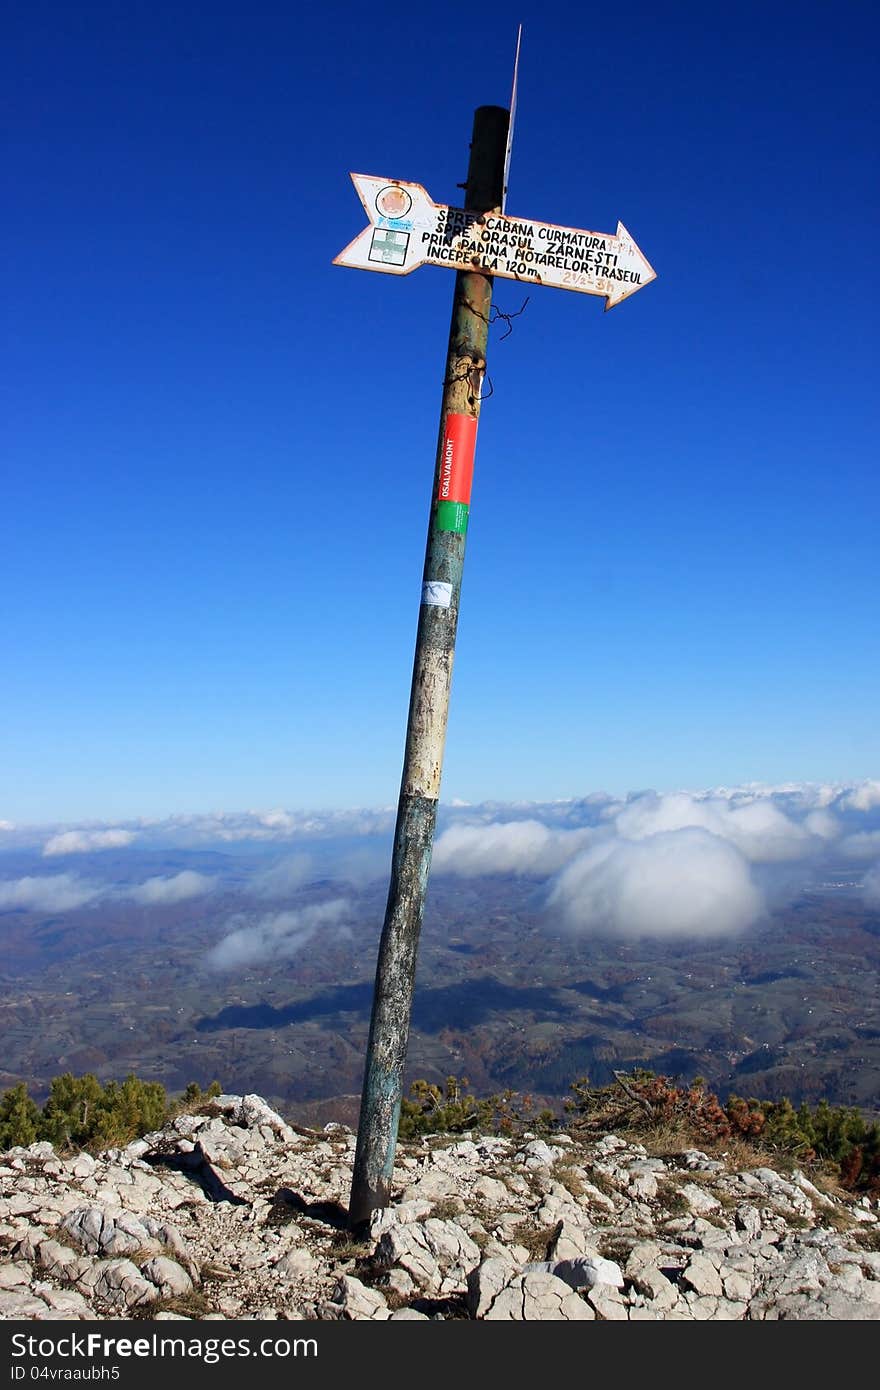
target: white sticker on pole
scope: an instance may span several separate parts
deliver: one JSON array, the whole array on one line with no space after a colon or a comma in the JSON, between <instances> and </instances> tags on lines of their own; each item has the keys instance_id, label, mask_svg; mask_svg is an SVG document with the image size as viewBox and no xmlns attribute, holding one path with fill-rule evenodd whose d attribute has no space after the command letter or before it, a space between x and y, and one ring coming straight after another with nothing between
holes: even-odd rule
<instances>
[{"instance_id":1,"label":"white sticker on pole","mask_svg":"<svg viewBox=\"0 0 880 1390\"><path fill-rule=\"evenodd\" d=\"M440 581L425 581L422 587L422 604L444 608L450 608L453 587L451 583Z\"/></svg>"}]
</instances>

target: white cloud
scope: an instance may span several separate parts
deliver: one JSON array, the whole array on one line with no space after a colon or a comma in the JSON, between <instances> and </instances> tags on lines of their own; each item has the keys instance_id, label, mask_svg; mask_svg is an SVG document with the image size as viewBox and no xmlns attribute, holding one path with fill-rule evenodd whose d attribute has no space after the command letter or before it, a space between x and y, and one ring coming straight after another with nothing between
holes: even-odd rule
<instances>
[{"instance_id":1,"label":"white cloud","mask_svg":"<svg viewBox=\"0 0 880 1390\"><path fill-rule=\"evenodd\" d=\"M369 841L352 846L348 840L341 845L335 844L323 847L323 852L304 851L289 855L260 870L241 885L241 891L248 896L278 901L289 897L307 883L323 879L359 886L386 875L390 860L390 848L384 844L378 846Z\"/></svg>"},{"instance_id":2,"label":"white cloud","mask_svg":"<svg viewBox=\"0 0 880 1390\"><path fill-rule=\"evenodd\" d=\"M265 813L255 813L259 824L271 830L290 831L296 827L296 818L282 808Z\"/></svg>"},{"instance_id":3,"label":"white cloud","mask_svg":"<svg viewBox=\"0 0 880 1390\"><path fill-rule=\"evenodd\" d=\"M205 875L192 871L186 870L170 877L155 876L135 887L123 891L124 895L139 903L147 905L174 904L214 891L215 881Z\"/></svg>"},{"instance_id":4,"label":"white cloud","mask_svg":"<svg viewBox=\"0 0 880 1390\"><path fill-rule=\"evenodd\" d=\"M809 834L817 836L821 839L829 841L837 839L841 833L841 826L839 821L831 812L824 808L809 811L804 818L803 825Z\"/></svg>"},{"instance_id":5,"label":"white cloud","mask_svg":"<svg viewBox=\"0 0 880 1390\"><path fill-rule=\"evenodd\" d=\"M792 786L776 789L756 785L703 792L636 792L623 801L602 797L570 803L559 826L559 805L532 807L531 818L476 818L483 808L472 808L468 823L454 822L438 839L434 861L438 870L466 875L493 873L557 875L549 900L571 924L585 928L634 933L721 933L738 930L798 894L812 868L836 848L847 844L838 804L847 789ZM875 859L880 851L880 834L864 831L849 840L849 853ZM867 823L863 812L856 823Z\"/></svg>"},{"instance_id":6,"label":"white cloud","mask_svg":"<svg viewBox=\"0 0 880 1390\"><path fill-rule=\"evenodd\" d=\"M164 832L163 839L169 834L179 841L199 842L212 841L231 842L252 840L270 842L281 842L295 838L321 838L337 836L387 834L394 826L394 812L390 807L365 809L361 808L313 812L278 809L265 812L221 813L198 816L179 816L153 825L153 831Z\"/></svg>"},{"instance_id":7,"label":"white cloud","mask_svg":"<svg viewBox=\"0 0 880 1390\"><path fill-rule=\"evenodd\" d=\"M868 779L852 787L841 799L841 805L843 809L867 812L880 806L880 780L874 780Z\"/></svg>"},{"instance_id":8,"label":"white cloud","mask_svg":"<svg viewBox=\"0 0 880 1390\"><path fill-rule=\"evenodd\" d=\"M436 871L471 876L494 873L552 876L585 849L604 842L640 842L660 834L699 828L733 845L752 865L774 867L773 875L755 872L756 881L798 891L815 871L823 872L842 860L869 863L880 857L880 780L855 783L751 784L669 792L640 791L623 798L597 792L583 797L543 802L443 804L433 858ZM326 877L356 885L387 875L395 809L387 807L316 811L277 809L185 815L120 823L10 827L1 837L4 848L41 848L46 857L116 848L189 849L255 841L288 857L273 865L266 856L251 856L240 891L281 906L307 882ZM103 895L118 898L147 893L143 884L139 890L107 887ZM152 900L161 901L164 890L157 885ZM791 865L795 876L782 872Z\"/></svg>"},{"instance_id":9,"label":"white cloud","mask_svg":"<svg viewBox=\"0 0 880 1390\"><path fill-rule=\"evenodd\" d=\"M314 858L306 852L289 856L260 871L245 886L245 891L254 896L269 899L281 899L298 889L315 875Z\"/></svg>"},{"instance_id":10,"label":"white cloud","mask_svg":"<svg viewBox=\"0 0 880 1390\"><path fill-rule=\"evenodd\" d=\"M70 830L51 837L44 846L43 853L45 857L124 847L130 845L136 837L131 831L120 829L108 829L106 830Z\"/></svg>"},{"instance_id":11,"label":"white cloud","mask_svg":"<svg viewBox=\"0 0 880 1390\"><path fill-rule=\"evenodd\" d=\"M880 908L880 861L873 868L866 873L862 888L862 898L868 906Z\"/></svg>"},{"instance_id":12,"label":"white cloud","mask_svg":"<svg viewBox=\"0 0 880 1390\"><path fill-rule=\"evenodd\" d=\"M839 786L828 784L795 784L775 790L781 796L791 796L795 804L822 810L828 807L839 798L843 789Z\"/></svg>"},{"instance_id":13,"label":"white cloud","mask_svg":"<svg viewBox=\"0 0 880 1390\"><path fill-rule=\"evenodd\" d=\"M850 835L842 840L839 847L842 854L856 861L866 862L875 858L880 852L880 830L860 832Z\"/></svg>"},{"instance_id":14,"label":"white cloud","mask_svg":"<svg viewBox=\"0 0 880 1390\"><path fill-rule=\"evenodd\" d=\"M154 877L139 885L117 887L113 885L90 883L69 873L28 877L0 883L0 908L23 908L36 912L63 912L109 900L130 900L147 905L173 904L212 891L216 882L205 875L187 870L167 878Z\"/></svg>"},{"instance_id":15,"label":"white cloud","mask_svg":"<svg viewBox=\"0 0 880 1390\"><path fill-rule=\"evenodd\" d=\"M689 828L701 828L733 843L752 862L775 862L806 857L813 847L810 832L789 818L766 797L744 799L741 805L719 796L696 796L690 793L663 795L646 793L628 802L614 819L615 828L621 837L637 840L660 833Z\"/></svg>"},{"instance_id":16,"label":"white cloud","mask_svg":"<svg viewBox=\"0 0 880 1390\"><path fill-rule=\"evenodd\" d=\"M441 834L434 847L432 863L438 871L466 877L502 873L547 876L557 871L581 848L592 832L588 830L572 831L551 829L534 819L481 824L453 825Z\"/></svg>"},{"instance_id":17,"label":"white cloud","mask_svg":"<svg viewBox=\"0 0 880 1390\"><path fill-rule=\"evenodd\" d=\"M288 959L298 953L319 930L338 928L350 911L350 903L342 898L264 917L254 922L242 922L210 951L207 957L208 964L222 970L267 961Z\"/></svg>"},{"instance_id":18,"label":"white cloud","mask_svg":"<svg viewBox=\"0 0 880 1390\"><path fill-rule=\"evenodd\" d=\"M763 898L752 880L746 859L736 847L700 827L663 831L636 841L605 841L579 855L558 877L549 900L570 928L590 933L607 932L628 936L718 936L743 930L765 913Z\"/></svg>"},{"instance_id":19,"label":"white cloud","mask_svg":"<svg viewBox=\"0 0 880 1390\"><path fill-rule=\"evenodd\" d=\"M880 829L880 781L868 779L857 783L784 783L773 786L758 783L661 793L640 790L621 799L602 792L547 802L532 801L467 803L451 800L440 807L440 828L532 821L559 831L613 826L623 817L617 832L631 838L691 826L705 828L730 840L756 861L773 862L808 857L819 848L816 839L831 843L835 836ZM70 853L125 845L133 835L141 845L181 848L252 841L280 845L326 840L388 838L394 828L395 808L387 807L307 810L279 808L134 819L121 825L22 827L9 831L13 843L22 847L47 838L46 853Z\"/></svg>"},{"instance_id":20,"label":"white cloud","mask_svg":"<svg viewBox=\"0 0 880 1390\"><path fill-rule=\"evenodd\" d=\"M17 880L0 882L0 909L21 908L37 912L57 912L75 909L97 901L105 892L101 887L88 884L70 874L44 876L24 877Z\"/></svg>"},{"instance_id":21,"label":"white cloud","mask_svg":"<svg viewBox=\"0 0 880 1390\"><path fill-rule=\"evenodd\" d=\"M6 820L0 819L0 831L14 831L15 826L13 822Z\"/></svg>"}]
</instances>

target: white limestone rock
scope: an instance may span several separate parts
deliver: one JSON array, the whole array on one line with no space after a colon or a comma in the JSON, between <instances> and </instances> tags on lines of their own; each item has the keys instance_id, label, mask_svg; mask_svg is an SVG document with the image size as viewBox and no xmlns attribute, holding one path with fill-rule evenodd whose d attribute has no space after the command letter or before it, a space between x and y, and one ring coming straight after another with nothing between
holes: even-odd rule
<instances>
[{"instance_id":1,"label":"white limestone rock","mask_svg":"<svg viewBox=\"0 0 880 1390\"><path fill-rule=\"evenodd\" d=\"M128 1258L96 1261L78 1282L79 1290L112 1310L122 1310L143 1307L157 1300L160 1295L157 1287L142 1276L136 1265Z\"/></svg>"},{"instance_id":2,"label":"white limestone rock","mask_svg":"<svg viewBox=\"0 0 880 1390\"><path fill-rule=\"evenodd\" d=\"M135 1216L118 1207L95 1206L77 1207L63 1219L62 1229L68 1234L89 1254L100 1254L108 1256L129 1254L144 1248L150 1249L156 1247L145 1225Z\"/></svg>"},{"instance_id":3,"label":"white limestone rock","mask_svg":"<svg viewBox=\"0 0 880 1390\"><path fill-rule=\"evenodd\" d=\"M187 1270L194 1283L200 1283L199 1266L188 1243L182 1235L177 1225L148 1216L144 1218L143 1223L151 1239L158 1242L162 1248Z\"/></svg>"},{"instance_id":4,"label":"white limestone rock","mask_svg":"<svg viewBox=\"0 0 880 1390\"><path fill-rule=\"evenodd\" d=\"M598 1255L589 1255L565 1259L531 1263L525 1266L523 1273L549 1273L560 1279L574 1290L589 1289L598 1284L605 1284L618 1289L624 1287L624 1278L619 1265Z\"/></svg>"},{"instance_id":5,"label":"white limestone rock","mask_svg":"<svg viewBox=\"0 0 880 1390\"><path fill-rule=\"evenodd\" d=\"M97 1319L98 1314L78 1290L68 1288L58 1289L44 1283L34 1284L34 1292L39 1294L47 1306L59 1318L81 1320Z\"/></svg>"},{"instance_id":6,"label":"white limestone rock","mask_svg":"<svg viewBox=\"0 0 880 1390\"><path fill-rule=\"evenodd\" d=\"M657 1197L659 1189L657 1179L653 1171L640 1169L630 1170L628 1190L630 1196L638 1199L651 1200Z\"/></svg>"},{"instance_id":7,"label":"white limestone rock","mask_svg":"<svg viewBox=\"0 0 880 1390\"><path fill-rule=\"evenodd\" d=\"M332 1302L338 1305L342 1317L347 1320L388 1320L390 1313L386 1301L379 1291L368 1287L355 1277L344 1274L339 1280L333 1294Z\"/></svg>"},{"instance_id":8,"label":"white limestone rock","mask_svg":"<svg viewBox=\"0 0 880 1390\"><path fill-rule=\"evenodd\" d=\"M263 1106L232 1096L214 1114L179 1117L140 1146L62 1159L50 1150L10 1152L0 1162L0 1316L39 1319L141 1317L157 1299L198 1284L201 1263L221 1282L211 1288L218 1317L252 1318L280 1316L425 1320L411 1307L390 1314L387 1303L466 1294L472 1318L614 1320L877 1319L880 1306L880 1252L864 1249L857 1232L877 1226L876 1203L824 1197L800 1172L783 1176L768 1168L727 1173L697 1149L660 1160L612 1135L596 1143L582 1137L462 1138L401 1147L394 1173L395 1201L372 1216L372 1239L361 1247L379 1287L345 1295L342 1302L328 1301L342 1278L355 1279L361 1268L317 1203L347 1200L355 1136L341 1129L285 1136ZM208 1152L232 1166L223 1181L246 1201L211 1200L197 1180L202 1139ZM623 1288L583 1279L584 1269L620 1250ZM143 1163L141 1153L181 1154L180 1145L190 1148L192 1171ZM676 1182L682 1182L688 1214L671 1216L662 1197ZM546 1241L544 1262L530 1265L536 1246L522 1244L526 1230ZM452 1221L431 1215L439 1205L460 1212ZM290 1188L289 1212L272 1196ZM667 1176L656 1199L648 1194L665 1170Z\"/></svg>"},{"instance_id":9,"label":"white limestone rock","mask_svg":"<svg viewBox=\"0 0 880 1390\"><path fill-rule=\"evenodd\" d=\"M444 1220L430 1218L422 1224L428 1246L444 1276L441 1285L442 1291L446 1293L464 1289L468 1272L479 1263L481 1256L479 1246L455 1220Z\"/></svg>"},{"instance_id":10,"label":"white limestone rock","mask_svg":"<svg viewBox=\"0 0 880 1390\"><path fill-rule=\"evenodd\" d=\"M624 1272L628 1278L632 1278L643 1269L651 1267L658 1267L662 1259L662 1248L656 1241L642 1241L635 1244L630 1251L625 1266Z\"/></svg>"},{"instance_id":11,"label":"white limestone rock","mask_svg":"<svg viewBox=\"0 0 880 1390\"><path fill-rule=\"evenodd\" d=\"M295 1248L286 1254L273 1266L279 1276L290 1279L301 1279L315 1272L317 1265L316 1257L307 1249L303 1248Z\"/></svg>"},{"instance_id":12,"label":"white limestone rock","mask_svg":"<svg viewBox=\"0 0 880 1390\"><path fill-rule=\"evenodd\" d=\"M69 1168L72 1176L79 1179L86 1178L92 1176L95 1172L97 1165L95 1158L91 1155L85 1152L81 1152L69 1161Z\"/></svg>"},{"instance_id":13,"label":"white limestone rock","mask_svg":"<svg viewBox=\"0 0 880 1390\"><path fill-rule=\"evenodd\" d=\"M460 1190L460 1182L454 1175L440 1168L431 1168L423 1171L403 1192L403 1204L414 1201L434 1203L458 1195Z\"/></svg>"},{"instance_id":14,"label":"white limestone rock","mask_svg":"<svg viewBox=\"0 0 880 1390\"><path fill-rule=\"evenodd\" d=\"M623 1294L617 1289L607 1284L597 1284L587 1292L587 1300L594 1310L599 1320L626 1321L629 1317L629 1309Z\"/></svg>"},{"instance_id":15,"label":"white limestone rock","mask_svg":"<svg viewBox=\"0 0 880 1390\"><path fill-rule=\"evenodd\" d=\"M284 1119L263 1100L259 1095L251 1093L242 1097L240 1105L234 1117L237 1123L256 1129L268 1128L270 1132L283 1140L290 1140L293 1136L293 1132Z\"/></svg>"},{"instance_id":16,"label":"white limestone rock","mask_svg":"<svg viewBox=\"0 0 880 1390\"><path fill-rule=\"evenodd\" d=\"M626 1150L627 1146L626 1142L613 1134L609 1134L602 1137L594 1146L595 1152L599 1154L613 1154L622 1150Z\"/></svg>"},{"instance_id":17,"label":"white limestone rock","mask_svg":"<svg viewBox=\"0 0 880 1390\"><path fill-rule=\"evenodd\" d=\"M32 1268L24 1262L5 1262L0 1265L0 1289L12 1289L17 1287L30 1285Z\"/></svg>"},{"instance_id":18,"label":"white limestone rock","mask_svg":"<svg viewBox=\"0 0 880 1390\"><path fill-rule=\"evenodd\" d=\"M404 1299L410 1298L417 1293L416 1285L409 1274L402 1268L394 1267L379 1277L382 1289L392 1293L399 1298Z\"/></svg>"},{"instance_id":19,"label":"white limestone rock","mask_svg":"<svg viewBox=\"0 0 880 1390\"><path fill-rule=\"evenodd\" d=\"M510 1191L502 1180L488 1176L484 1176L477 1179L472 1188L472 1192L474 1197L484 1202L491 1207L498 1207L508 1204L510 1197Z\"/></svg>"},{"instance_id":20,"label":"white limestone rock","mask_svg":"<svg viewBox=\"0 0 880 1390\"><path fill-rule=\"evenodd\" d=\"M193 1290L193 1282L189 1274L175 1261L166 1256L159 1255L152 1258L141 1266L141 1272L159 1291L161 1297L174 1297L190 1294Z\"/></svg>"},{"instance_id":21,"label":"white limestone rock","mask_svg":"<svg viewBox=\"0 0 880 1390\"><path fill-rule=\"evenodd\" d=\"M696 1215L702 1216L721 1210L721 1202L696 1184L688 1183L679 1188L679 1193L690 1211Z\"/></svg>"},{"instance_id":22,"label":"white limestone rock","mask_svg":"<svg viewBox=\"0 0 880 1390\"><path fill-rule=\"evenodd\" d=\"M528 1169L550 1168L559 1159L564 1155L565 1151L560 1145L548 1145L545 1140L536 1139L525 1144L515 1157L515 1161Z\"/></svg>"},{"instance_id":23,"label":"white limestone rock","mask_svg":"<svg viewBox=\"0 0 880 1390\"><path fill-rule=\"evenodd\" d=\"M829 1321L880 1320L880 1302L873 1302L844 1291L829 1289L818 1296L814 1293L794 1293L774 1296L770 1298L753 1300L749 1307L750 1320L816 1320Z\"/></svg>"},{"instance_id":24,"label":"white limestone rock","mask_svg":"<svg viewBox=\"0 0 880 1390\"><path fill-rule=\"evenodd\" d=\"M748 1303L754 1293L755 1280L743 1271L734 1269L729 1271L723 1268L721 1273L724 1295L726 1299L736 1302Z\"/></svg>"},{"instance_id":25,"label":"white limestone rock","mask_svg":"<svg viewBox=\"0 0 880 1390\"><path fill-rule=\"evenodd\" d=\"M0 1320L24 1320L43 1319L49 1314L49 1308L45 1301L22 1287L12 1289L0 1289Z\"/></svg>"},{"instance_id":26,"label":"white limestone rock","mask_svg":"<svg viewBox=\"0 0 880 1390\"><path fill-rule=\"evenodd\" d=\"M595 1310L565 1283L549 1273L535 1272L515 1276L498 1294L484 1315L484 1320L549 1321L595 1320Z\"/></svg>"},{"instance_id":27,"label":"white limestone rock","mask_svg":"<svg viewBox=\"0 0 880 1390\"><path fill-rule=\"evenodd\" d=\"M467 1306L472 1317L476 1319L485 1317L498 1295L518 1272L506 1258L491 1257L483 1260L480 1265L469 1273L467 1280Z\"/></svg>"},{"instance_id":28,"label":"white limestone rock","mask_svg":"<svg viewBox=\"0 0 880 1390\"><path fill-rule=\"evenodd\" d=\"M703 1254L695 1254L686 1265L681 1277L682 1283L701 1297L721 1297L724 1291L722 1282L718 1268Z\"/></svg>"},{"instance_id":29,"label":"white limestone rock","mask_svg":"<svg viewBox=\"0 0 880 1390\"><path fill-rule=\"evenodd\" d=\"M245 1131L237 1131L228 1127L221 1118L215 1118L198 1131L198 1143L204 1157L215 1169L226 1171L240 1167L245 1157Z\"/></svg>"},{"instance_id":30,"label":"white limestone rock","mask_svg":"<svg viewBox=\"0 0 880 1390\"><path fill-rule=\"evenodd\" d=\"M576 1259L583 1257L590 1257L598 1254L595 1245L596 1231L579 1212L578 1219L573 1221L569 1212L566 1217L560 1221L555 1235L551 1238L547 1250L547 1257L553 1261ZM539 1213L539 1220L545 1225L549 1224Z\"/></svg>"},{"instance_id":31,"label":"white limestone rock","mask_svg":"<svg viewBox=\"0 0 880 1390\"><path fill-rule=\"evenodd\" d=\"M438 1263L428 1243L424 1227L420 1222L401 1226L394 1226L382 1235L376 1247L373 1258L378 1269L389 1269L393 1266L400 1266L409 1274L418 1288L428 1292L435 1292L439 1290L442 1276Z\"/></svg>"},{"instance_id":32,"label":"white limestone rock","mask_svg":"<svg viewBox=\"0 0 880 1390\"><path fill-rule=\"evenodd\" d=\"M661 1310L669 1310L679 1303L679 1294L676 1287L659 1269L645 1265L632 1278L633 1287L642 1295L649 1300L652 1307Z\"/></svg>"},{"instance_id":33,"label":"white limestone rock","mask_svg":"<svg viewBox=\"0 0 880 1390\"><path fill-rule=\"evenodd\" d=\"M68 1278L67 1271L73 1266L78 1266L82 1258L75 1250L53 1239L47 1239L41 1242L35 1254L35 1261L41 1269L51 1276L59 1278Z\"/></svg>"}]
</instances>

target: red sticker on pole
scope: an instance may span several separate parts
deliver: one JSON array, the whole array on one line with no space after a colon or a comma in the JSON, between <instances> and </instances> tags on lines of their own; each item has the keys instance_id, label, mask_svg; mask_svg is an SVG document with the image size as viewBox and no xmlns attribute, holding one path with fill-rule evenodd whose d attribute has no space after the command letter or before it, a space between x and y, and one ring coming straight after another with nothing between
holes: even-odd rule
<instances>
[{"instance_id":1,"label":"red sticker on pole","mask_svg":"<svg viewBox=\"0 0 880 1390\"><path fill-rule=\"evenodd\" d=\"M441 460L437 501L470 504L477 425L477 419L465 414L447 414Z\"/></svg>"}]
</instances>

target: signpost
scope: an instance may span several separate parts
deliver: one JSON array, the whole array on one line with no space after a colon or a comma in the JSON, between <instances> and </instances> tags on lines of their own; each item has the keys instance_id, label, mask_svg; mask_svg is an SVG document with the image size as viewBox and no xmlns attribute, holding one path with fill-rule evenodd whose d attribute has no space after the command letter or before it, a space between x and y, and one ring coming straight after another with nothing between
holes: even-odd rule
<instances>
[{"instance_id":1,"label":"signpost","mask_svg":"<svg viewBox=\"0 0 880 1390\"><path fill-rule=\"evenodd\" d=\"M629 297L655 278L655 272L621 222L614 233L588 231L494 213L460 209L434 203L420 184L352 173L352 179L370 223L335 259L334 264L401 275L427 264L470 270L532 284L542 284L604 297L607 309Z\"/></svg>"},{"instance_id":2,"label":"signpost","mask_svg":"<svg viewBox=\"0 0 880 1390\"><path fill-rule=\"evenodd\" d=\"M390 1196L418 947L431 858L442 767L482 383L485 372L493 277L511 278L529 284L545 284L604 297L607 310L655 279L654 271L621 223L615 233L590 232L507 216L504 210L510 151L510 112L498 107L480 107L475 114L464 210L434 203L420 184L351 174L369 224L335 259L334 264L403 275L427 263L457 270L430 511L404 760L385 919L380 943L349 1209L349 1225L356 1233L366 1227L373 1210L387 1206Z\"/></svg>"}]
</instances>

